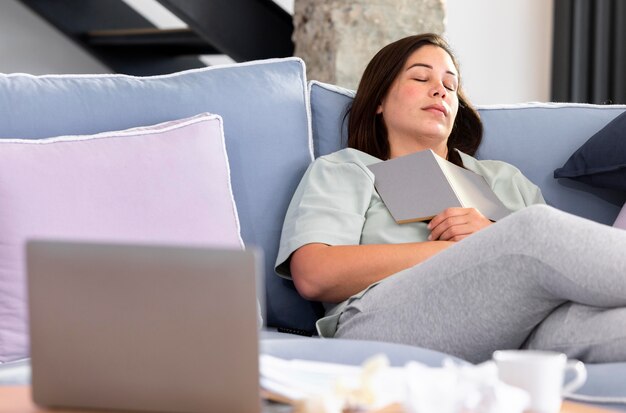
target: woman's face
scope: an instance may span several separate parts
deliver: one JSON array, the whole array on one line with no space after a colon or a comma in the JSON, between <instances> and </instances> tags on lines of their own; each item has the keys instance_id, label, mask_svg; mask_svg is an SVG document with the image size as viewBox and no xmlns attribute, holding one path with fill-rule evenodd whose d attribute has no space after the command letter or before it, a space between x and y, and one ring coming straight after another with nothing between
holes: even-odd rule
<instances>
[{"instance_id":1,"label":"woman's face","mask_svg":"<svg viewBox=\"0 0 626 413\"><path fill-rule=\"evenodd\" d=\"M431 148L441 156L447 156L447 139L451 132L458 109L458 74L452 59L443 48L426 44L410 55L401 71L393 82L385 97L378 108L378 113L382 114L387 129L392 158L419 150Z\"/></svg>"}]
</instances>

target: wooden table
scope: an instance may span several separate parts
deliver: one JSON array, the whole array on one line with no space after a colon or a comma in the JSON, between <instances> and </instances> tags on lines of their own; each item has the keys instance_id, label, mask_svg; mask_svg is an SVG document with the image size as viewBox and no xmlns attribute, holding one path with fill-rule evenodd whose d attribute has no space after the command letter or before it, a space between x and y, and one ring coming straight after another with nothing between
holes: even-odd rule
<instances>
[{"instance_id":1,"label":"wooden table","mask_svg":"<svg viewBox=\"0 0 626 413\"><path fill-rule=\"evenodd\" d=\"M124 413L119 410L59 409L48 409L37 406L32 400L30 390L30 386L24 385L22 386L0 386L0 413ZM262 413L289 413L292 409L288 405L274 404L267 402L263 402Z\"/></svg>"},{"instance_id":2,"label":"wooden table","mask_svg":"<svg viewBox=\"0 0 626 413\"><path fill-rule=\"evenodd\" d=\"M39 407L32 402L30 391L30 386L0 386L0 413L106 413L109 411L97 410L53 409L47 409ZM582 404L565 401L562 406L561 413L607 413L611 411L598 408ZM274 408L266 405L263 409L264 412L270 412L289 411L288 407L283 406ZM121 413L118 411L110 411L110 413Z\"/></svg>"}]
</instances>

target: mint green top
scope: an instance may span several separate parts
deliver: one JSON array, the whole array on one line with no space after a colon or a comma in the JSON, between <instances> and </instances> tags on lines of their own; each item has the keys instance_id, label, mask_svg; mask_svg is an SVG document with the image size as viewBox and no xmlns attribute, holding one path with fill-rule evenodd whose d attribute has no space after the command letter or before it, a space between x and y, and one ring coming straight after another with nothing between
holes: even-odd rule
<instances>
[{"instance_id":1,"label":"mint green top","mask_svg":"<svg viewBox=\"0 0 626 413\"><path fill-rule=\"evenodd\" d=\"M374 175L366 166L382 160L357 150L348 148L319 158L310 165L296 190L285 217L276 265L277 274L290 279L289 260L291 254L301 246L311 243L320 243L332 245L388 244L426 241L430 232L424 222L396 224L374 187ZM533 184L515 167L504 162L489 160L479 160L460 152L464 167L483 176L494 192L507 208L514 212L532 204L545 204L539 188ZM318 333L326 337L333 336L339 316L347 301L337 304L325 304L326 316L317 322ZM367 289L357 294L362 295Z\"/></svg>"}]
</instances>

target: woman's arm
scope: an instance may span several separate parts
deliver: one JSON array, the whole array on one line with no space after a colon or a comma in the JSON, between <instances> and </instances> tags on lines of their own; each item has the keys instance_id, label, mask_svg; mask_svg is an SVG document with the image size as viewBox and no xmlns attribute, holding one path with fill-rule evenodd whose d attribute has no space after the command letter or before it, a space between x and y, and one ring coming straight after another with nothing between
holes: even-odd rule
<instances>
[{"instance_id":1,"label":"woman's arm","mask_svg":"<svg viewBox=\"0 0 626 413\"><path fill-rule=\"evenodd\" d=\"M294 283L299 293L306 299L328 302L340 302L359 292L371 284L397 272L411 267L425 260L453 244L453 242L441 241L406 243L401 244L333 246L317 243L308 244L301 247L292 254L290 265L291 273Z\"/></svg>"}]
</instances>

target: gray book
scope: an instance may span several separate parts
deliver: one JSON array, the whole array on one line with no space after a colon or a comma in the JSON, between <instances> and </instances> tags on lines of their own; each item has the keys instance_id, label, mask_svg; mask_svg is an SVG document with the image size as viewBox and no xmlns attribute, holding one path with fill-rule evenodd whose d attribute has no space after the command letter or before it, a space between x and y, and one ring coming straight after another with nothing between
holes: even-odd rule
<instances>
[{"instance_id":1,"label":"gray book","mask_svg":"<svg viewBox=\"0 0 626 413\"><path fill-rule=\"evenodd\" d=\"M490 220L497 221L511 213L498 198L482 176L454 164L438 156L431 149L418 152L367 166L375 174L375 187L394 219L398 224L430 220L448 207L474 207Z\"/></svg>"}]
</instances>

